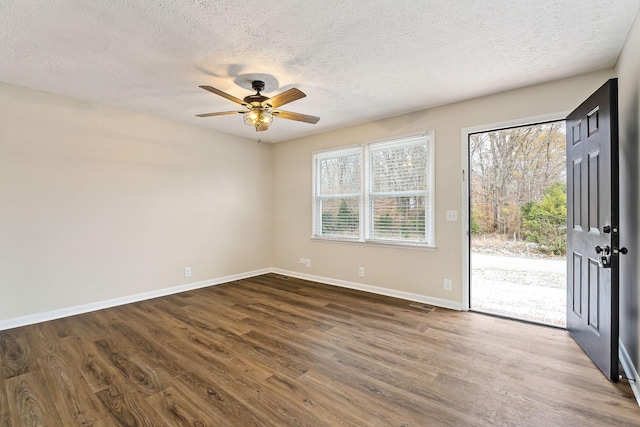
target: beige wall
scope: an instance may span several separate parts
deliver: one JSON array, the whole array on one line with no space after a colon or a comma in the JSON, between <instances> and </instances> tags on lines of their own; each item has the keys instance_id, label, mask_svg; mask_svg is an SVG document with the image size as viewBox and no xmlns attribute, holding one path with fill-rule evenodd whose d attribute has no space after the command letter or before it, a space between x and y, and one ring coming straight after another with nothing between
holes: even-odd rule
<instances>
[{"instance_id":1,"label":"beige wall","mask_svg":"<svg viewBox=\"0 0 640 427\"><path fill-rule=\"evenodd\" d=\"M621 179L620 228L620 245L629 249L629 254L620 258L620 337L637 372L640 366L640 320L639 316L640 298L639 286L640 278L640 53L640 13L632 27L616 67L619 80L620 140L620 175ZM640 400L640 395L636 397Z\"/></svg>"},{"instance_id":2,"label":"beige wall","mask_svg":"<svg viewBox=\"0 0 640 427\"><path fill-rule=\"evenodd\" d=\"M0 321L198 282L271 267L271 146L248 140L148 116L100 106L34 90L0 83ZM193 276L187 280L182 276L185 265L192 268Z\"/></svg>"},{"instance_id":3,"label":"beige wall","mask_svg":"<svg viewBox=\"0 0 640 427\"><path fill-rule=\"evenodd\" d=\"M445 222L445 210L462 210L462 174L461 129L572 110L612 75L613 69L536 86L525 88L333 131L313 136L276 144L273 150L274 191L273 206L274 266L285 271L383 288L393 292L403 292L452 302L452 306L463 306L462 267L462 222ZM329 242L311 241L312 179L312 155L314 151L418 132L424 130L435 130L436 182L435 220L437 249L433 251L370 246ZM443 281L446 277L453 280L453 291L443 291ZM311 259L311 268L306 268L298 262L301 257ZM358 266L365 266L366 278L358 278Z\"/></svg>"}]
</instances>

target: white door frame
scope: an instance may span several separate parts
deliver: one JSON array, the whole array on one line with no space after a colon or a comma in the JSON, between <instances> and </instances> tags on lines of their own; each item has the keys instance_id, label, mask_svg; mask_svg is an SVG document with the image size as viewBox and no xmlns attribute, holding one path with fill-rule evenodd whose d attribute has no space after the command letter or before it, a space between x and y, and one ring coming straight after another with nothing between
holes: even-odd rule
<instances>
[{"instance_id":1,"label":"white door frame","mask_svg":"<svg viewBox=\"0 0 640 427\"><path fill-rule=\"evenodd\" d=\"M461 129L461 147L462 179L461 227L462 229L462 257L461 261L462 281L462 310L467 311L470 309L470 215L469 209L470 205L470 198L468 182L469 176L469 155L468 145L469 135L474 133L485 132L507 128L525 126L538 123L564 120L571 111L564 111L544 115L528 117L501 122L464 128Z\"/></svg>"}]
</instances>

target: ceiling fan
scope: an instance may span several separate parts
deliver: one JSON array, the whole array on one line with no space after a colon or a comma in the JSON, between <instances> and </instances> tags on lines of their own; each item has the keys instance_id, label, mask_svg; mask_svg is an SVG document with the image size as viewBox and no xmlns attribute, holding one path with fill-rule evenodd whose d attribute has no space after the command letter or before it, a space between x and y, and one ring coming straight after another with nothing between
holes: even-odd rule
<instances>
[{"instance_id":1,"label":"ceiling fan","mask_svg":"<svg viewBox=\"0 0 640 427\"><path fill-rule=\"evenodd\" d=\"M303 92L295 88L290 89L283 92L270 98L263 96L260 92L264 90L265 86L264 81L256 80L252 82L252 87L256 94L246 96L244 99L240 99L210 86L198 86L201 88L230 100L245 107L245 110L235 111L229 111L201 114L196 115L199 117L206 117L235 114L243 114L245 124L254 126L257 131L266 131L272 122L274 117L314 124L319 121L320 117L285 111L276 108L307 96Z\"/></svg>"}]
</instances>

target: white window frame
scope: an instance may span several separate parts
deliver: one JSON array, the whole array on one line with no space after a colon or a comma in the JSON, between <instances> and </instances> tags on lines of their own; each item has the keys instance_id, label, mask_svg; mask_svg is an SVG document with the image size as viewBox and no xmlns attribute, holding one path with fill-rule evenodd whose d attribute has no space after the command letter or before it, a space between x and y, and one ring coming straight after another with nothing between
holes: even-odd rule
<instances>
[{"instance_id":1,"label":"white window frame","mask_svg":"<svg viewBox=\"0 0 640 427\"><path fill-rule=\"evenodd\" d=\"M313 184L312 207L312 240L407 247L420 248L435 248L435 223L434 219L435 211L435 131L426 131L421 133L383 140L373 141L357 145L319 151L313 153L313 165L312 178ZM415 144L417 140L426 143L428 154L427 191L417 191L415 195L425 195L425 241L398 240L383 238L371 238L372 204L370 176L370 159L371 151L381 147L392 148ZM321 214L319 204L319 193L318 164L319 160L354 152L359 149L360 155L361 183L359 197L359 237L341 237L322 235Z\"/></svg>"},{"instance_id":2,"label":"white window frame","mask_svg":"<svg viewBox=\"0 0 640 427\"><path fill-rule=\"evenodd\" d=\"M361 241L363 236L362 229L362 184L363 154L360 146L349 146L313 153L313 237L332 240L355 241ZM320 186L318 178L317 180L318 165L321 160L346 156L350 156L358 153L360 162L360 193L341 194L324 196L319 194ZM344 199L347 198L357 198L359 209L359 231L357 237L342 236L316 235L316 230L322 230L322 216L318 204L318 200Z\"/></svg>"}]
</instances>

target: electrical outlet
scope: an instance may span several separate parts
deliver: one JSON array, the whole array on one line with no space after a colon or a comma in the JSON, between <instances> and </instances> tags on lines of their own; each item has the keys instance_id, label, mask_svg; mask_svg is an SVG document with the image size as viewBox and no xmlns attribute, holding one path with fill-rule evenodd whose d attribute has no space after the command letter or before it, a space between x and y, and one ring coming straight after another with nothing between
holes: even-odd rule
<instances>
[{"instance_id":1,"label":"electrical outlet","mask_svg":"<svg viewBox=\"0 0 640 427\"><path fill-rule=\"evenodd\" d=\"M191 271L191 267L185 267L184 270L184 277L186 278L191 277L192 273Z\"/></svg>"},{"instance_id":2,"label":"electrical outlet","mask_svg":"<svg viewBox=\"0 0 640 427\"><path fill-rule=\"evenodd\" d=\"M453 222L458 221L458 211L456 210L447 210L446 213L446 221L450 221Z\"/></svg>"},{"instance_id":3,"label":"electrical outlet","mask_svg":"<svg viewBox=\"0 0 640 427\"><path fill-rule=\"evenodd\" d=\"M450 279L444 279L444 290L448 291L452 291L452 280Z\"/></svg>"},{"instance_id":4,"label":"electrical outlet","mask_svg":"<svg viewBox=\"0 0 640 427\"><path fill-rule=\"evenodd\" d=\"M365 277L365 267L359 267L359 277Z\"/></svg>"},{"instance_id":5,"label":"electrical outlet","mask_svg":"<svg viewBox=\"0 0 640 427\"><path fill-rule=\"evenodd\" d=\"M311 267L311 261L310 259L306 259L305 264L306 267L309 268Z\"/></svg>"},{"instance_id":6,"label":"electrical outlet","mask_svg":"<svg viewBox=\"0 0 640 427\"><path fill-rule=\"evenodd\" d=\"M299 263L302 264L306 264L306 259L304 258L299 258Z\"/></svg>"}]
</instances>

